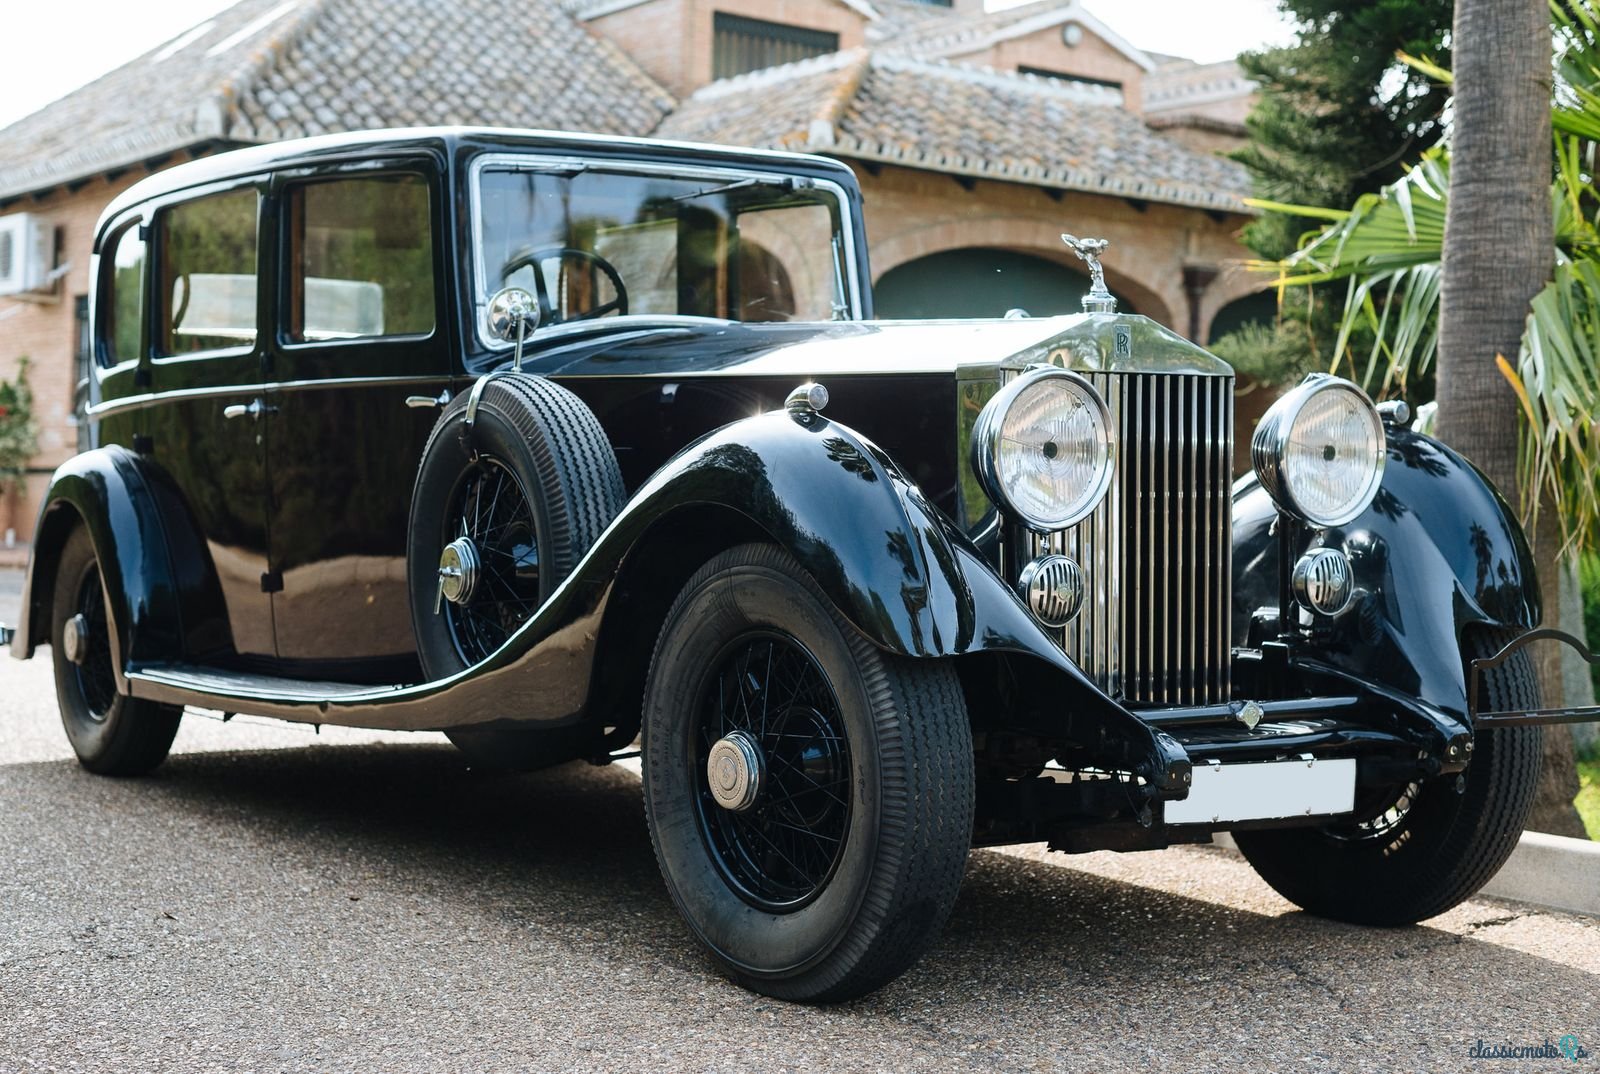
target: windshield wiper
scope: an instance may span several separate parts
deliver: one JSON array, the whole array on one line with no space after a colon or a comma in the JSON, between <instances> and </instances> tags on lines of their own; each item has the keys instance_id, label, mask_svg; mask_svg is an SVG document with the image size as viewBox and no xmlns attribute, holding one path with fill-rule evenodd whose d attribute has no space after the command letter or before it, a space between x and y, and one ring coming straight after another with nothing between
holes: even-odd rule
<instances>
[{"instance_id":1,"label":"windshield wiper","mask_svg":"<svg viewBox=\"0 0 1600 1074\"><path fill-rule=\"evenodd\" d=\"M750 177L676 196L672 199L676 202L684 202L708 196L756 186L771 186L790 191L797 189L800 185L794 177L768 178L758 178Z\"/></svg>"}]
</instances>

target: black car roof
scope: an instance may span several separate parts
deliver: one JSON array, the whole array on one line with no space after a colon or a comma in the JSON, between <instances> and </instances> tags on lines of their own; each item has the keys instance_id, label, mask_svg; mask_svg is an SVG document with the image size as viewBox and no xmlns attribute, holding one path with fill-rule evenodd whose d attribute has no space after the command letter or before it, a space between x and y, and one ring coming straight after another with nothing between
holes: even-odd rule
<instances>
[{"instance_id":1,"label":"black car roof","mask_svg":"<svg viewBox=\"0 0 1600 1074\"><path fill-rule=\"evenodd\" d=\"M712 163L807 175L839 183L854 194L856 187L853 171L838 161L814 155L641 138L485 127L424 127L363 131L276 142L234 150L167 168L135 184L111 201L99 219L94 247L97 253L107 224L132 206L188 189L247 175L340 159L355 155L412 150L448 157L460 148L476 151L532 150L609 158L620 161L664 161L691 165Z\"/></svg>"}]
</instances>

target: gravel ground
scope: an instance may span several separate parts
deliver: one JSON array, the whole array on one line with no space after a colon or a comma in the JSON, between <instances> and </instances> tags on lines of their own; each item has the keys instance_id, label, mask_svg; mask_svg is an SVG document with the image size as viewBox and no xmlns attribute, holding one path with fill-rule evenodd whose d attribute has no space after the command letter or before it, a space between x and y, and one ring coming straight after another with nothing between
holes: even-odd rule
<instances>
[{"instance_id":1,"label":"gravel ground","mask_svg":"<svg viewBox=\"0 0 1600 1074\"><path fill-rule=\"evenodd\" d=\"M1272 894L1234 854L1208 849L1067 858L1034 848L974 853L954 919L931 955L902 979L863 1001L822 1010L790 1006L742 992L711 973L669 903L650 853L636 777L624 768L572 765L531 777L473 773L439 737L309 731L278 724L186 719L175 756L150 779L91 777L72 762L54 713L47 652L44 660L0 663L0 1071L133 1071L846 1070L1452 1070L1483 1066L1467 1056L1474 1043L1540 1044L1572 1032L1600 1057L1600 922L1480 899L1420 927L1380 932L1308 918Z\"/></svg>"}]
</instances>

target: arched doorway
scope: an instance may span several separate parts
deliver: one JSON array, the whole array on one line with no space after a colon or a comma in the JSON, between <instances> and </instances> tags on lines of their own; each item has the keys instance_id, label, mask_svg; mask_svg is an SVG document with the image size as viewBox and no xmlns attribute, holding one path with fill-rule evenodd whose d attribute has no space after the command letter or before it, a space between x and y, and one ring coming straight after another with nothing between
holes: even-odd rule
<instances>
[{"instance_id":1,"label":"arched doorway","mask_svg":"<svg viewBox=\"0 0 1600 1074\"><path fill-rule=\"evenodd\" d=\"M1212 319L1208 338L1213 341L1248 324L1272 325L1278 317L1277 295L1274 290L1268 289L1241 297L1222 307Z\"/></svg>"},{"instance_id":2,"label":"arched doorway","mask_svg":"<svg viewBox=\"0 0 1600 1074\"><path fill-rule=\"evenodd\" d=\"M1040 257L1002 249L976 247L942 251L909 261L885 272L873 289L877 316L886 319L994 318L1003 316L1009 309L1022 308L1035 317L1082 312L1081 299L1089 287L1088 277L1059 263ZM1118 295L1120 309L1132 311L1133 306Z\"/></svg>"}]
</instances>

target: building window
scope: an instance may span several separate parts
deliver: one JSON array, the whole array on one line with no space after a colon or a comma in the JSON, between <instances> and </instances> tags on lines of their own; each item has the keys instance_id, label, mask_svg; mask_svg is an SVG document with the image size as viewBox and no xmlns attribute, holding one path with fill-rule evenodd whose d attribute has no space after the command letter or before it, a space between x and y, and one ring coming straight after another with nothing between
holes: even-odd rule
<instances>
[{"instance_id":1,"label":"building window","mask_svg":"<svg viewBox=\"0 0 1600 1074\"><path fill-rule=\"evenodd\" d=\"M1070 84L1112 91L1119 95L1123 92L1123 85L1120 81L1099 79L1042 68L1027 66L1018 66L1019 73L1036 76Z\"/></svg>"},{"instance_id":2,"label":"building window","mask_svg":"<svg viewBox=\"0 0 1600 1074\"><path fill-rule=\"evenodd\" d=\"M721 13L714 13L713 78L718 79L827 54L839 50L838 34Z\"/></svg>"},{"instance_id":3,"label":"building window","mask_svg":"<svg viewBox=\"0 0 1600 1074\"><path fill-rule=\"evenodd\" d=\"M75 376L74 413L77 426L78 448L80 452L88 449L88 425L86 417L89 381L91 375L92 343L88 295L74 296L74 354Z\"/></svg>"}]
</instances>

